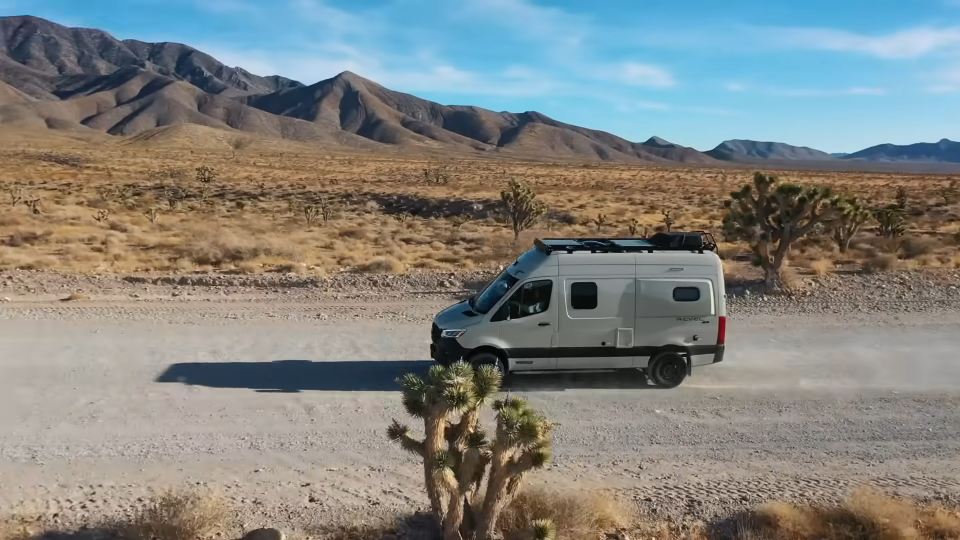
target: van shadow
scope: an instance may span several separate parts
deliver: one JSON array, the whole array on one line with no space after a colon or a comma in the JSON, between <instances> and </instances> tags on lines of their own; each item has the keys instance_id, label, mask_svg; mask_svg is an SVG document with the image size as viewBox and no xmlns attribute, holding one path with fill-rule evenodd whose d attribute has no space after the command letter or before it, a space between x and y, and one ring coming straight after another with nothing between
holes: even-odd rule
<instances>
[{"instance_id":1,"label":"van shadow","mask_svg":"<svg viewBox=\"0 0 960 540\"><path fill-rule=\"evenodd\" d=\"M433 361L332 361L316 362L305 360L280 360L267 362L201 362L172 364L155 379L159 383L175 383L213 388L251 389L260 392L293 393L305 391L378 391L382 392L399 391L397 379L408 373L423 374L433 365ZM513 376L503 390L508 391L561 391L569 389L626 389L651 388L640 371L561 374L523 374Z\"/></svg>"}]
</instances>

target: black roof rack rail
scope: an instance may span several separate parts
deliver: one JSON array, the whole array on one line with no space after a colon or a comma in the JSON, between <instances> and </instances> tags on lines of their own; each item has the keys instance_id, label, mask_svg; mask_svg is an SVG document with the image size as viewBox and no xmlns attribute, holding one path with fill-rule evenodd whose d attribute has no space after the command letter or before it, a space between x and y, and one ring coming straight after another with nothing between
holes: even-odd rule
<instances>
[{"instance_id":1,"label":"black roof rack rail","mask_svg":"<svg viewBox=\"0 0 960 540\"><path fill-rule=\"evenodd\" d=\"M535 239L534 244L536 249L548 255L557 252L575 253L579 252L602 253L652 253L656 251L684 251L698 253L706 251L717 252L717 245L712 235L704 231L657 233L649 238L553 238Z\"/></svg>"}]
</instances>

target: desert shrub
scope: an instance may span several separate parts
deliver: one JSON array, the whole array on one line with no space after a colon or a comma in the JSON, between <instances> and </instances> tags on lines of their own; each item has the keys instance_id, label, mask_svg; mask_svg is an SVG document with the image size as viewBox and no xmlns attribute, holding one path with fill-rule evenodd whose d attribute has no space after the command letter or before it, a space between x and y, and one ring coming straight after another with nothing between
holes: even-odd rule
<instances>
[{"instance_id":1,"label":"desert shrub","mask_svg":"<svg viewBox=\"0 0 960 540\"><path fill-rule=\"evenodd\" d=\"M48 242L51 236L50 232L25 231L15 231L3 241L3 245L10 247L20 247L38 245L44 244Z\"/></svg>"},{"instance_id":2,"label":"desert shrub","mask_svg":"<svg viewBox=\"0 0 960 540\"><path fill-rule=\"evenodd\" d=\"M338 229L338 235L340 238L361 240L362 239L366 239L370 234L370 230L365 227L359 226L351 226Z\"/></svg>"},{"instance_id":3,"label":"desert shrub","mask_svg":"<svg viewBox=\"0 0 960 540\"><path fill-rule=\"evenodd\" d=\"M226 524L228 513L225 503L220 499L211 495L204 495L193 493L174 493L170 492L151 499L143 507L139 509L131 521L117 527L119 534L130 540L195 540L209 538L222 531Z\"/></svg>"},{"instance_id":4,"label":"desert shrub","mask_svg":"<svg viewBox=\"0 0 960 540\"><path fill-rule=\"evenodd\" d=\"M607 493L581 490L551 491L539 488L528 488L519 492L504 509L499 518L499 528L504 538L514 537L526 530L530 523L539 520L548 520L555 524L559 538L573 540L594 540L602 533L611 531L617 528L630 526L634 520L633 513L623 504Z\"/></svg>"},{"instance_id":5,"label":"desert shrub","mask_svg":"<svg viewBox=\"0 0 960 540\"><path fill-rule=\"evenodd\" d=\"M569 212L552 210L547 212L545 219L550 222L556 223L560 225L571 226L576 225L580 221L577 216Z\"/></svg>"},{"instance_id":6,"label":"desert shrub","mask_svg":"<svg viewBox=\"0 0 960 540\"><path fill-rule=\"evenodd\" d=\"M939 244L936 239L928 237L911 237L906 239L899 245L905 259L912 259L929 254L938 248Z\"/></svg>"},{"instance_id":7,"label":"desert shrub","mask_svg":"<svg viewBox=\"0 0 960 540\"><path fill-rule=\"evenodd\" d=\"M829 259L824 258L808 262L807 266L816 276L822 276L830 273L834 268L833 262Z\"/></svg>"},{"instance_id":8,"label":"desert shrub","mask_svg":"<svg viewBox=\"0 0 960 540\"><path fill-rule=\"evenodd\" d=\"M896 255L887 253L878 253L866 259L863 264L863 271L870 273L875 273L885 271L890 271L895 269L899 266L899 261Z\"/></svg>"},{"instance_id":9,"label":"desert shrub","mask_svg":"<svg viewBox=\"0 0 960 540\"><path fill-rule=\"evenodd\" d=\"M953 538L960 538L960 514L939 506L922 506L910 501L892 498L872 490L859 490L841 506L803 507L785 503L772 503L759 507L742 527L751 533L748 537L797 540L934 540Z\"/></svg>"},{"instance_id":10,"label":"desert shrub","mask_svg":"<svg viewBox=\"0 0 960 540\"><path fill-rule=\"evenodd\" d=\"M110 220L108 223L109 230L122 233L127 233L134 232L135 228L129 224L119 221L114 220Z\"/></svg>"},{"instance_id":11,"label":"desert shrub","mask_svg":"<svg viewBox=\"0 0 960 540\"><path fill-rule=\"evenodd\" d=\"M385 256L387 257L377 257L364 264L359 265L358 269L363 272L372 273L383 273L396 274L403 273L405 267L400 261L393 257Z\"/></svg>"},{"instance_id":12,"label":"desert shrub","mask_svg":"<svg viewBox=\"0 0 960 540\"><path fill-rule=\"evenodd\" d=\"M228 263L237 263L254 259L260 257L276 257L291 260L299 260L299 254L294 246L286 246L278 242L252 239L241 239L229 234L220 234L196 238L181 246L176 246L174 250L177 257L187 259L198 265L205 266L221 266Z\"/></svg>"},{"instance_id":13,"label":"desert shrub","mask_svg":"<svg viewBox=\"0 0 960 540\"><path fill-rule=\"evenodd\" d=\"M781 271L781 283L786 291L797 291L804 288L805 284L802 278L795 268L785 265Z\"/></svg>"}]
</instances>

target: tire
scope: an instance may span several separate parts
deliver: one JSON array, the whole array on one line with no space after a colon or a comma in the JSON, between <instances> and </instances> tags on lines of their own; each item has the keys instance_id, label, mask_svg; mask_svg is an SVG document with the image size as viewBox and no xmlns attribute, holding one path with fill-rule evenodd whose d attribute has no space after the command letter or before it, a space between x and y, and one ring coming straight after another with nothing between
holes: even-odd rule
<instances>
[{"instance_id":1,"label":"tire","mask_svg":"<svg viewBox=\"0 0 960 540\"><path fill-rule=\"evenodd\" d=\"M668 389L675 388L681 384L685 379L687 374L687 368L685 359L679 354L674 352L660 352L652 358L647 371L648 376L653 383L658 387Z\"/></svg>"},{"instance_id":2,"label":"tire","mask_svg":"<svg viewBox=\"0 0 960 540\"><path fill-rule=\"evenodd\" d=\"M491 352L480 352L473 355L469 358L469 363L475 367L478 367L486 365L492 365L501 373L503 385L506 386L510 378L510 374L506 365L502 358Z\"/></svg>"}]
</instances>

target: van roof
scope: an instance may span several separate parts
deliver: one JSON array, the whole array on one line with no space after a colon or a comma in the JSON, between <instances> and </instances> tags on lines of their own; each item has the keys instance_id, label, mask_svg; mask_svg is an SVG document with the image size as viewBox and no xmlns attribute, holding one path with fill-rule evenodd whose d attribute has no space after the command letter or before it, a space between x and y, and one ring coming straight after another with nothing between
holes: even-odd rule
<instances>
[{"instance_id":1,"label":"van roof","mask_svg":"<svg viewBox=\"0 0 960 540\"><path fill-rule=\"evenodd\" d=\"M717 246L711 234L701 231L687 232L658 233L650 238L556 238L536 239L534 243L537 250L549 255L555 252L578 253L652 253L656 251L683 251L701 253L705 251L717 251Z\"/></svg>"}]
</instances>

